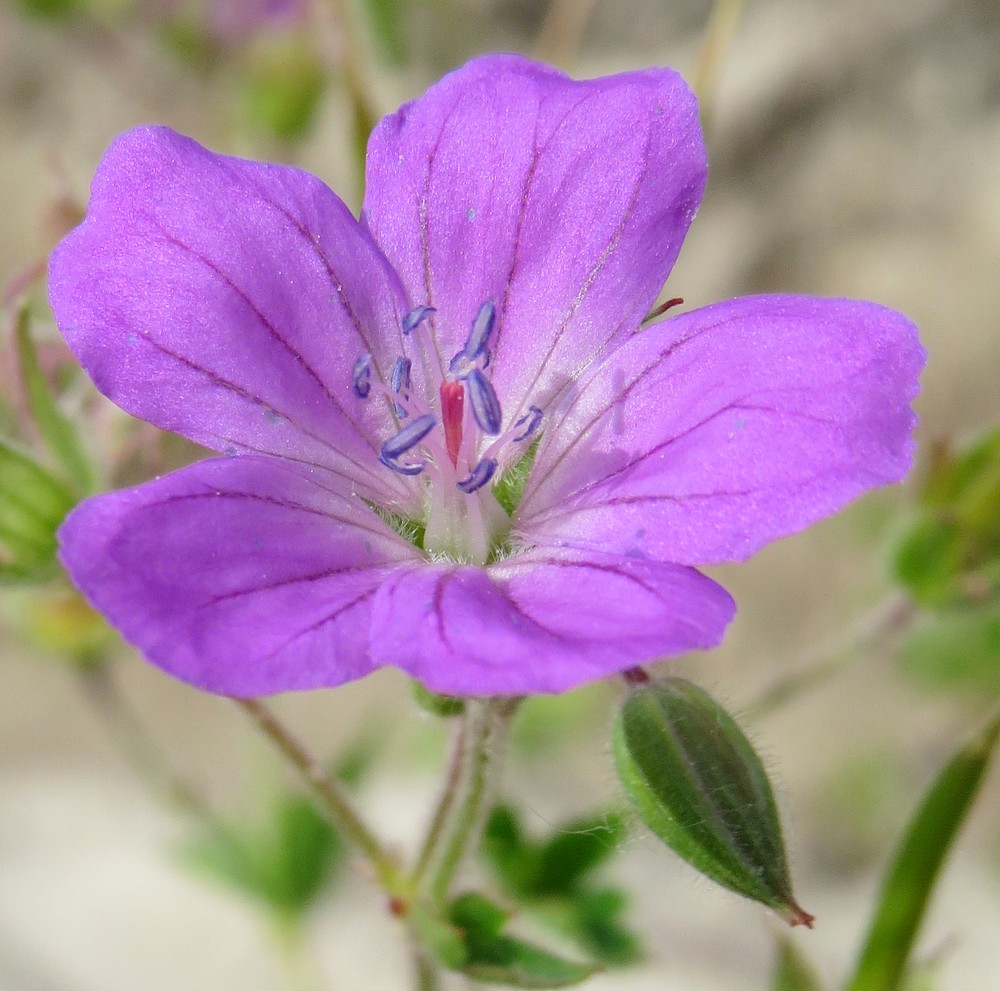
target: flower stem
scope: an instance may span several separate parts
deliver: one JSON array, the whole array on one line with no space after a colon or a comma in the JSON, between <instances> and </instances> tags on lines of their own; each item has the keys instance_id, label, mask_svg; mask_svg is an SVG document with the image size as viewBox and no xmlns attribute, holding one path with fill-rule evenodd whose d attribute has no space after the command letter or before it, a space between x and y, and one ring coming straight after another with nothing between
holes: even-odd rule
<instances>
[{"instance_id":1,"label":"flower stem","mask_svg":"<svg viewBox=\"0 0 1000 991\"><path fill-rule=\"evenodd\" d=\"M413 884L417 887L429 868L449 816L454 805L463 779L469 726L469 709L467 705L457 722L457 728L453 741L446 780L439 800L413 869Z\"/></svg>"},{"instance_id":2,"label":"flower stem","mask_svg":"<svg viewBox=\"0 0 1000 991\"><path fill-rule=\"evenodd\" d=\"M414 942L412 946L412 958L414 966L415 987L417 991L440 991L440 976L439 969L429 957L426 952L418 943Z\"/></svg>"},{"instance_id":3,"label":"flower stem","mask_svg":"<svg viewBox=\"0 0 1000 991\"><path fill-rule=\"evenodd\" d=\"M449 817L447 825L442 831L441 853L430 881L430 893L435 903L442 904L446 901L451 884L481 824L484 802L490 793L493 779L498 773L501 766L507 727L520 699L489 699L482 702L474 718L464 770L465 790L461 800Z\"/></svg>"},{"instance_id":4,"label":"flower stem","mask_svg":"<svg viewBox=\"0 0 1000 991\"><path fill-rule=\"evenodd\" d=\"M372 866L384 890L391 896L406 896L408 887L397 863L355 810L349 798L316 758L290 733L260 700L235 698L235 702L245 710L263 732L301 773L320 798L332 822L346 839L360 849Z\"/></svg>"}]
</instances>

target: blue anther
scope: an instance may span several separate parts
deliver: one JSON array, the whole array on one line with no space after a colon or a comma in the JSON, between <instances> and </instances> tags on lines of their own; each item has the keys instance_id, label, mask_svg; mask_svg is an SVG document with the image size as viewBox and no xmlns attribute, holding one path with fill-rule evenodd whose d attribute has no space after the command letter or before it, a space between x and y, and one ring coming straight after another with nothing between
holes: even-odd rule
<instances>
[{"instance_id":1,"label":"blue anther","mask_svg":"<svg viewBox=\"0 0 1000 991\"><path fill-rule=\"evenodd\" d=\"M424 469L426 463L422 462L411 465L401 463L380 453L378 458L379 462L397 473L409 476L415 476L420 474Z\"/></svg>"},{"instance_id":2,"label":"blue anther","mask_svg":"<svg viewBox=\"0 0 1000 991\"><path fill-rule=\"evenodd\" d=\"M485 458L479 462L468 477L456 483L458 488L464 493L469 494L486 485L492 478L497 468L497 460L490 458Z\"/></svg>"},{"instance_id":3,"label":"blue anther","mask_svg":"<svg viewBox=\"0 0 1000 991\"><path fill-rule=\"evenodd\" d=\"M410 359L403 357L398 357L395 363L391 375L391 388L393 392L400 393L409 389L410 385L410 376L412 364Z\"/></svg>"},{"instance_id":4,"label":"blue anther","mask_svg":"<svg viewBox=\"0 0 1000 991\"><path fill-rule=\"evenodd\" d=\"M391 373L390 383L392 392L402 397L410 389L412 361L404 357L398 357ZM405 409L398 403L394 402L395 415L401 419L407 415Z\"/></svg>"},{"instance_id":5,"label":"blue anther","mask_svg":"<svg viewBox=\"0 0 1000 991\"><path fill-rule=\"evenodd\" d=\"M475 420L483 432L490 435L497 435L500 431L502 419L502 413L499 401L489 379L477 368L473 368L466 379L466 385L470 399Z\"/></svg>"},{"instance_id":6,"label":"blue anther","mask_svg":"<svg viewBox=\"0 0 1000 991\"><path fill-rule=\"evenodd\" d=\"M380 453L382 458L393 461L421 442L426 435L435 427L437 421L432 414L424 414L411 422L383 444Z\"/></svg>"},{"instance_id":7,"label":"blue anther","mask_svg":"<svg viewBox=\"0 0 1000 991\"><path fill-rule=\"evenodd\" d=\"M408 312L403 318L401 324L404 334L410 334L426 319L437 311L434 307L426 306L420 306Z\"/></svg>"},{"instance_id":8,"label":"blue anther","mask_svg":"<svg viewBox=\"0 0 1000 991\"><path fill-rule=\"evenodd\" d=\"M361 399L365 398L369 395L371 386L370 379L372 358L372 354L364 354L355 361L352 376L352 388L355 395Z\"/></svg>"},{"instance_id":9,"label":"blue anther","mask_svg":"<svg viewBox=\"0 0 1000 991\"><path fill-rule=\"evenodd\" d=\"M517 420L514 425L514 429L520 432L513 437L514 442L523 441L535 433L541 422L543 414L541 409L536 406L530 406L526 414Z\"/></svg>"},{"instance_id":10,"label":"blue anther","mask_svg":"<svg viewBox=\"0 0 1000 991\"><path fill-rule=\"evenodd\" d=\"M464 356L471 361L479 357L485 350L495 322L495 305L490 301L483 303L473 321L468 338L463 349Z\"/></svg>"}]
</instances>

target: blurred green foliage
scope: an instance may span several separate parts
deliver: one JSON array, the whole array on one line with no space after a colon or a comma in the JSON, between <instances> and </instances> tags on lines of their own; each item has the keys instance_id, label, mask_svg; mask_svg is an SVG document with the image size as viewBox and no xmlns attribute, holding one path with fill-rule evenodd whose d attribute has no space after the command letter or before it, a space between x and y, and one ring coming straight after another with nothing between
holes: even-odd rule
<instances>
[{"instance_id":1,"label":"blurred green foliage","mask_svg":"<svg viewBox=\"0 0 1000 991\"><path fill-rule=\"evenodd\" d=\"M895 558L895 569L898 578L921 605L936 607L968 600L989 598L1000 590L1000 429L995 429L966 447L956 450L942 443L932 449L929 466L918 494L917 517L902 541Z\"/></svg>"},{"instance_id":2,"label":"blurred green foliage","mask_svg":"<svg viewBox=\"0 0 1000 991\"><path fill-rule=\"evenodd\" d=\"M452 903L449 919L461 934L464 958L459 970L474 980L520 988L560 988L575 985L591 977L597 969L594 965L569 960L508 934L505 929L509 913L478 893L466 893Z\"/></svg>"},{"instance_id":3,"label":"blurred green foliage","mask_svg":"<svg viewBox=\"0 0 1000 991\"><path fill-rule=\"evenodd\" d=\"M896 576L926 613L912 628L899 654L902 667L932 687L972 689L996 695L1000 687L1000 429L993 429L972 443L958 448L942 443L933 448L918 499L915 518L902 539L894 560Z\"/></svg>"},{"instance_id":4,"label":"blurred green foliage","mask_svg":"<svg viewBox=\"0 0 1000 991\"><path fill-rule=\"evenodd\" d=\"M555 929L574 940L587 953L602 964L623 965L636 961L641 955L638 940L621 921L629 899L619 888L593 885L591 876L620 848L627 832L624 817L616 812L601 813L559 824L546 838L535 841L525 836L520 817L512 805L502 804L492 809L485 826L481 851L484 859L506 894Z\"/></svg>"},{"instance_id":5,"label":"blurred green foliage","mask_svg":"<svg viewBox=\"0 0 1000 991\"><path fill-rule=\"evenodd\" d=\"M343 844L337 832L316 810L312 801L298 794L281 795L274 803L267 820L261 825L211 823L204 827L200 835L180 849L180 860L192 869L253 897L276 911L279 915L300 916L310 907L332 877L343 858Z\"/></svg>"}]
</instances>

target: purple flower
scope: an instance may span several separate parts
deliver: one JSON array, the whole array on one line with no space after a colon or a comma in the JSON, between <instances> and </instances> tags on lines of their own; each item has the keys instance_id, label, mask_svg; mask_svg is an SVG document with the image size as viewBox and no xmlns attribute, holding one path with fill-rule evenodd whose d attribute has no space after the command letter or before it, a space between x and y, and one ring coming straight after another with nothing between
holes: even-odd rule
<instances>
[{"instance_id":1,"label":"purple flower","mask_svg":"<svg viewBox=\"0 0 1000 991\"><path fill-rule=\"evenodd\" d=\"M361 222L321 181L296 169L217 156L170 130L143 127L116 140L98 169L87 220L56 250L51 263L51 301L69 344L102 391L126 411L223 454L144 485L90 500L72 512L61 531L63 561L84 593L153 663L201 689L242 696L333 685L396 665L435 691L478 695L561 691L656 658L718 643L735 610L730 595L695 566L744 559L762 545L828 515L873 486L901 479L911 461L912 399L923 357L913 326L900 314L870 303L787 296L748 297L677 315L639 331L671 268L702 194L707 169L694 97L673 71L651 70L580 82L514 55L477 58L380 123L370 142Z\"/></svg>"}]
</instances>

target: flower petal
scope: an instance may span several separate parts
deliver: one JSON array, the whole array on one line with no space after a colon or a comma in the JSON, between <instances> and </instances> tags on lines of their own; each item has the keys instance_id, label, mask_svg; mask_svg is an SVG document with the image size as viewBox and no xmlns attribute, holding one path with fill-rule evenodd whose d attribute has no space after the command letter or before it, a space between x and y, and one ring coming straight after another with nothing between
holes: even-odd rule
<instances>
[{"instance_id":1,"label":"flower petal","mask_svg":"<svg viewBox=\"0 0 1000 991\"><path fill-rule=\"evenodd\" d=\"M543 406L600 351L638 326L666 280L701 196L707 169L694 96L678 75L664 68L575 82L557 71L511 54L475 59L381 122L369 143L364 220L401 277L414 302L437 307L434 323L439 349L446 360L461 348L482 302L494 301L498 313L491 343L493 382L511 424L528 402Z\"/></svg>"},{"instance_id":2,"label":"flower petal","mask_svg":"<svg viewBox=\"0 0 1000 991\"><path fill-rule=\"evenodd\" d=\"M70 514L60 531L62 561L87 598L154 664L190 684L216 693L245 696L335 685L367 674L373 667L368 650L368 619L374 594L391 569L418 556L414 548L403 542L361 503L338 492L335 476L263 456L202 461L144 486L87 500Z\"/></svg>"},{"instance_id":3,"label":"flower petal","mask_svg":"<svg viewBox=\"0 0 1000 991\"><path fill-rule=\"evenodd\" d=\"M925 357L911 323L898 313L870 303L786 296L765 296L730 301L678 316L640 333L583 380L558 422L549 424L515 522L528 541L601 548L695 565L744 559L766 542L796 531L829 514L872 487L902 479L912 460L914 417L909 407Z\"/></svg>"},{"instance_id":4,"label":"flower petal","mask_svg":"<svg viewBox=\"0 0 1000 991\"><path fill-rule=\"evenodd\" d=\"M512 558L487 570L446 564L400 570L380 587L373 610L372 653L377 662L397 665L434 691L459 695L504 695L560 692L662 656L717 645L736 609L730 597L719 585L690 568L596 552L585 555L564 551L540 550Z\"/></svg>"},{"instance_id":5,"label":"flower petal","mask_svg":"<svg viewBox=\"0 0 1000 991\"><path fill-rule=\"evenodd\" d=\"M373 352L377 371L388 376L393 358L401 351L399 320L405 308L397 278L345 205L321 181L299 170L216 155L169 129L148 127L131 131L114 142L97 171L87 220L56 249L50 265L50 294L54 312L71 348L103 392L128 412L218 451L271 452L327 466L390 501L408 501L411 489L404 479L376 466L378 444L395 429L385 401L360 402L351 392L352 369L360 353Z\"/></svg>"}]
</instances>

